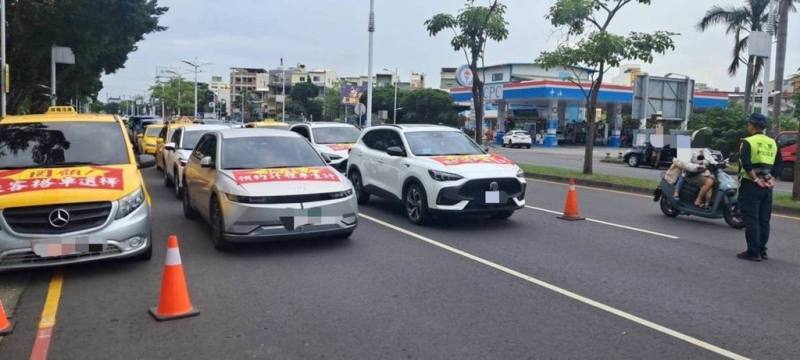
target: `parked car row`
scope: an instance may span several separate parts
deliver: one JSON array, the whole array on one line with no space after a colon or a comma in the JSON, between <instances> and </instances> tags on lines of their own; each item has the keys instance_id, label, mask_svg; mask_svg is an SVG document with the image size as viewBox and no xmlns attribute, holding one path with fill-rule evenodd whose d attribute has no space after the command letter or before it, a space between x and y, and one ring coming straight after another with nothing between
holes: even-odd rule
<instances>
[{"instance_id":1,"label":"parked car row","mask_svg":"<svg viewBox=\"0 0 800 360\"><path fill-rule=\"evenodd\" d=\"M202 219L210 225L214 247L225 250L239 243L317 237L348 238L358 225L358 204L366 203L372 195L402 201L407 218L415 224L425 224L438 214L488 214L495 218L507 218L525 205L526 182L519 167L505 157L492 154L455 128L429 125L391 125L371 127L363 132L351 125L321 122L292 124L286 128L234 128L224 125L206 125L189 122L154 123L135 130L116 116L78 114L72 107L53 107L44 115L9 116L0 121L0 150L0 170L0 271L119 258L149 259L152 255L151 198L139 169L155 166L163 172L164 181L181 200L185 217Z\"/></svg>"}]
</instances>

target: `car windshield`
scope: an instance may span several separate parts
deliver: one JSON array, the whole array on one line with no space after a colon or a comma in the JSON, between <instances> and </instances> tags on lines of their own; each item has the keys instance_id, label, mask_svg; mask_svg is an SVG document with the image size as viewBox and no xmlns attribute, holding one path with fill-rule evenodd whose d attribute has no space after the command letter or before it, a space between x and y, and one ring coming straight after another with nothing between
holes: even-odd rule
<instances>
[{"instance_id":1,"label":"car windshield","mask_svg":"<svg viewBox=\"0 0 800 360\"><path fill-rule=\"evenodd\" d=\"M322 167L326 165L314 148L307 143L303 138L297 137L271 136L262 136L258 137L234 138L224 140L222 148L222 168L227 170L240 169L256 169L302 167Z\"/></svg>"},{"instance_id":2,"label":"car windshield","mask_svg":"<svg viewBox=\"0 0 800 360\"><path fill-rule=\"evenodd\" d=\"M516 135L529 136L530 134L529 132L525 131L516 131L512 133L512 135Z\"/></svg>"},{"instance_id":3,"label":"car windshield","mask_svg":"<svg viewBox=\"0 0 800 360\"><path fill-rule=\"evenodd\" d=\"M88 165L107 165L130 164L125 139L118 123L114 122L50 122L40 123L12 124L0 125L0 168L13 168L50 167Z\"/></svg>"},{"instance_id":4,"label":"car windshield","mask_svg":"<svg viewBox=\"0 0 800 360\"><path fill-rule=\"evenodd\" d=\"M472 155L485 154L484 150L460 131L423 131L421 132L412 132L406 133L406 138L412 153L417 156L433 156L456 155Z\"/></svg>"},{"instance_id":5,"label":"car windshield","mask_svg":"<svg viewBox=\"0 0 800 360\"><path fill-rule=\"evenodd\" d=\"M146 127L146 131L145 136L151 137L155 137L159 135L162 129L163 128L159 126L153 127L152 126L147 128Z\"/></svg>"},{"instance_id":6,"label":"car windshield","mask_svg":"<svg viewBox=\"0 0 800 360\"><path fill-rule=\"evenodd\" d=\"M360 135L360 131L356 128L351 126L339 126L335 127L321 127L313 129L313 133L314 139L317 144L332 144L355 143Z\"/></svg>"},{"instance_id":7,"label":"car windshield","mask_svg":"<svg viewBox=\"0 0 800 360\"><path fill-rule=\"evenodd\" d=\"M186 131L183 136L181 148L187 150L193 150L201 136L208 131L203 131L197 130L199 131Z\"/></svg>"}]
</instances>

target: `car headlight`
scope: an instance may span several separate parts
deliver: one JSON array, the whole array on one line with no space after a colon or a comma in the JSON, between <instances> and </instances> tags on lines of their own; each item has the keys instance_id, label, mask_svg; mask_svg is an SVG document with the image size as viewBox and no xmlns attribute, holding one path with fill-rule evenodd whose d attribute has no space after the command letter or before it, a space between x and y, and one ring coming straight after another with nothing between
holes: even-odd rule
<instances>
[{"instance_id":1,"label":"car headlight","mask_svg":"<svg viewBox=\"0 0 800 360\"><path fill-rule=\"evenodd\" d=\"M188 160L186 159L181 159L183 158L179 159L179 162L181 166L186 166L188 162Z\"/></svg>"},{"instance_id":2,"label":"car headlight","mask_svg":"<svg viewBox=\"0 0 800 360\"><path fill-rule=\"evenodd\" d=\"M463 177L459 175L451 173L441 171L433 170L429 170L428 172L432 179L442 182L449 181L456 181L462 179L463 179Z\"/></svg>"},{"instance_id":3,"label":"car headlight","mask_svg":"<svg viewBox=\"0 0 800 360\"><path fill-rule=\"evenodd\" d=\"M523 169L519 167L516 176L519 178L523 178L525 177L525 173Z\"/></svg>"},{"instance_id":4,"label":"car headlight","mask_svg":"<svg viewBox=\"0 0 800 360\"><path fill-rule=\"evenodd\" d=\"M143 189L139 188L131 194L125 197L118 201L119 205L115 219L120 219L128 215L141 206L145 201L145 197Z\"/></svg>"},{"instance_id":5,"label":"car headlight","mask_svg":"<svg viewBox=\"0 0 800 360\"><path fill-rule=\"evenodd\" d=\"M353 193L353 189L347 189L347 190L339 192L331 193L330 195L331 199L339 199L348 197L352 195Z\"/></svg>"}]
</instances>

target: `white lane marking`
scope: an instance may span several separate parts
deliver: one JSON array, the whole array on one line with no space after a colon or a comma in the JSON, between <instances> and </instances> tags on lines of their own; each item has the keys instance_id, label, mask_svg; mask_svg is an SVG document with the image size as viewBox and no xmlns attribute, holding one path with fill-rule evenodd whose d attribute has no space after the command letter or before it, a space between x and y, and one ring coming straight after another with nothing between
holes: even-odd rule
<instances>
[{"instance_id":1,"label":"white lane marking","mask_svg":"<svg viewBox=\"0 0 800 360\"><path fill-rule=\"evenodd\" d=\"M591 218L586 218L586 221L592 222L609 226L629 230L672 239L680 239L680 237L639 228L609 222L595 219ZM557 215L562 215L562 213L560 212L542 208L530 206L526 206L526 208L530 209L549 213Z\"/></svg>"},{"instance_id":2,"label":"white lane marking","mask_svg":"<svg viewBox=\"0 0 800 360\"><path fill-rule=\"evenodd\" d=\"M644 198L651 199L654 197L651 195L647 195L635 193L614 190L606 189L596 187L581 185L576 185L577 188L589 190L594 191L598 191L611 193ZM534 178L526 177L526 180L529 181L550 184L564 186L570 186L566 183L563 183L552 181L538 179ZM773 214L772 216L784 219L800 221L800 217L778 214Z\"/></svg>"},{"instance_id":3,"label":"white lane marking","mask_svg":"<svg viewBox=\"0 0 800 360\"><path fill-rule=\"evenodd\" d=\"M747 360L748 358L693 337L671 329L586 297L501 265L448 245L436 241L421 235L370 216L360 213L359 216L375 223L455 254L469 259L494 269L544 288L595 308L628 320L651 329L731 359L742 360Z\"/></svg>"}]
</instances>

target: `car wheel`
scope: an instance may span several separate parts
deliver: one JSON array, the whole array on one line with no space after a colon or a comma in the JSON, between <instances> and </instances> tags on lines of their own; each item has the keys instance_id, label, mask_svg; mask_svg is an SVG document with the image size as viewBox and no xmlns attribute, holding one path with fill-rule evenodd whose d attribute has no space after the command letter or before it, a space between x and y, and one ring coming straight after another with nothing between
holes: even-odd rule
<instances>
[{"instance_id":1,"label":"car wheel","mask_svg":"<svg viewBox=\"0 0 800 360\"><path fill-rule=\"evenodd\" d=\"M793 164L785 163L784 164L783 169L780 176L781 180L785 181L790 182L794 181L794 174L795 170Z\"/></svg>"},{"instance_id":2,"label":"car wheel","mask_svg":"<svg viewBox=\"0 0 800 360\"><path fill-rule=\"evenodd\" d=\"M506 147L507 145L507 144L504 140L501 144L502 147Z\"/></svg>"},{"instance_id":3,"label":"car wheel","mask_svg":"<svg viewBox=\"0 0 800 360\"><path fill-rule=\"evenodd\" d=\"M724 214L724 220L731 228L736 229L743 229L745 226L744 220L739 207L738 203L736 203L725 209Z\"/></svg>"},{"instance_id":4,"label":"car wheel","mask_svg":"<svg viewBox=\"0 0 800 360\"><path fill-rule=\"evenodd\" d=\"M633 167L635 168L639 166L639 157L636 155L632 155L627 159L627 163L629 167Z\"/></svg>"},{"instance_id":5,"label":"car wheel","mask_svg":"<svg viewBox=\"0 0 800 360\"><path fill-rule=\"evenodd\" d=\"M424 225L430 220L430 216L427 203L427 198L424 189L418 183L414 182L407 187L404 197L405 208L408 219L413 223L419 225Z\"/></svg>"},{"instance_id":6,"label":"car wheel","mask_svg":"<svg viewBox=\"0 0 800 360\"><path fill-rule=\"evenodd\" d=\"M182 204L184 216L188 219L192 220L197 218L198 214L196 210L192 207L190 199L190 193L188 189L184 189L182 199ZM185 177L184 182L185 184Z\"/></svg>"},{"instance_id":7,"label":"car wheel","mask_svg":"<svg viewBox=\"0 0 800 360\"><path fill-rule=\"evenodd\" d=\"M348 177L353 185L355 193L356 193L357 203L361 205L366 204L369 200L370 194L366 192L363 186L363 181L360 172L357 170L351 170Z\"/></svg>"},{"instance_id":8,"label":"car wheel","mask_svg":"<svg viewBox=\"0 0 800 360\"><path fill-rule=\"evenodd\" d=\"M225 227L224 224L224 219L221 208L217 199L216 198L212 198L210 206L210 223L212 231L212 241L216 250L225 251L231 249L231 244L225 239L224 232Z\"/></svg>"},{"instance_id":9,"label":"car wheel","mask_svg":"<svg viewBox=\"0 0 800 360\"><path fill-rule=\"evenodd\" d=\"M666 216L674 218L680 215L680 211L672 205L666 197L667 196L663 196L660 201L660 208L661 210Z\"/></svg>"},{"instance_id":10,"label":"car wheel","mask_svg":"<svg viewBox=\"0 0 800 360\"><path fill-rule=\"evenodd\" d=\"M494 213L491 217L492 219L499 220L505 220L511 217L514 213L514 211L502 211L500 212Z\"/></svg>"},{"instance_id":11,"label":"car wheel","mask_svg":"<svg viewBox=\"0 0 800 360\"><path fill-rule=\"evenodd\" d=\"M530 144L526 145L527 150L528 149L531 149L532 145Z\"/></svg>"},{"instance_id":12,"label":"car wheel","mask_svg":"<svg viewBox=\"0 0 800 360\"><path fill-rule=\"evenodd\" d=\"M164 182L164 186L169 188L169 187L173 186L174 181L172 179L166 170L163 171Z\"/></svg>"},{"instance_id":13,"label":"car wheel","mask_svg":"<svg viewBox=\"0 0 800 360\"><path fill-rule=\"evenodd\" d=\"M149 242L146 250L145 251L134 256L131 259L135 261L147 261L151 259L152 258L153 250L153 240L152 233L149 238Z\"/></svg>"}]
</instances>

